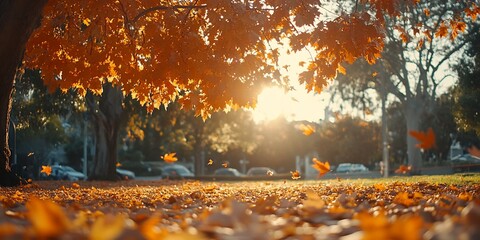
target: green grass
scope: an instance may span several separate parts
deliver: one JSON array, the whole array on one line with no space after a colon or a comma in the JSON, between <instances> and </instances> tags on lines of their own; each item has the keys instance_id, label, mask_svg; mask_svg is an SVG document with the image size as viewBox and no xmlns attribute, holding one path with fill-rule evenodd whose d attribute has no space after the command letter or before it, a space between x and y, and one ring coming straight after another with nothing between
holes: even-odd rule
<instances>
[{"instance_id":1,"label":"green grass","mask_svg":"<svg viewBox=\"0 0 480 240\"><path fill-rule=\"evenodd\" d=\"M396 176L387 178L365 179L352 179L332 180L327 180L333 182L361 184L370 185L378 183L383 183L387 184L397 182L408 183L425 182L435 184L462 185L466 185L480 183L480 173L462 173L464 174L441 175L434 175L404 176Z\"/></svg>"}]
</instances>

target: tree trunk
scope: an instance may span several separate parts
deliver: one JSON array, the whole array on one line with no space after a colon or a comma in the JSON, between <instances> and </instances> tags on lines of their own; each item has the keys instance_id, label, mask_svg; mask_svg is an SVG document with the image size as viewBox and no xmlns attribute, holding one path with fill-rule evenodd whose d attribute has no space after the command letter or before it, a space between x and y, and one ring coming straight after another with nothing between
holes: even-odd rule
<instances>
[{"instance_id":1,"label":"tree trunk","mask_svg":"<svg viewBox=\"0 0 480 240\"><path fill-rule=\"evenodd\" d=\"M118 133L123 111L122 105L123 97L122 91L118 87L114 87L109 83L103 85L103 92L99 99L98 104L91 92L88 93L87 98L87 103L91 117L94 131L95 147L95 154L93 160L93 168L89 175L89 180L116 180L117 147Z\"/></svg>"},{"instance_id":2,"label":"tree trunk","mask_svg":"<svg viewBox=\"0 0 480 240\"><path fill-rule=\"evenodd\" d=\"M425 110L421 101L417 101L413 99L405 103L405 117L407 129L407 137L406 139L407 143L407 147L408 163L411 167L411 174L419 174L422 166L422 155L420 149L416 146L418 143L416 139L410 136L409 131L419 131L421 119L423 114Z\"/></svg>"},{"instance_id":3,"label":"tree trunk","mask_svg":"<svg viewBox=\"0 0 480 240\"><path fill-rule=\"evenodd\" d=\"M0 186L11 186L19 183L19 179L12 175L10 168L10 152L8 144L8 132L12 97L15 78L18 69L20 68L27 41L35 28L39 25L43 8L48 0L2 0L0 3Z\"/></svg>"}]
</instances>

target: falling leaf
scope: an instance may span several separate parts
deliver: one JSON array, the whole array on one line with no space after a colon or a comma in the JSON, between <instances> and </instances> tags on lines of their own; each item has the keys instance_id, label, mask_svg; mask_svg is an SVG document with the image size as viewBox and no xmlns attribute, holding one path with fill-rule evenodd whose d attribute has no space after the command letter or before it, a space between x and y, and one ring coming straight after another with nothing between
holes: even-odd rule
<instances>
[{"instance_id":1,"label":"falling leaf","mask_svg":"<svg viewBox=\"0 0 480 240\"><path fill-rule=\"evenodd\" d=\"M119 162L117 162L116 165L116 167L121 167L123 165Z\"/></svg>"},{"instance_id":2,"label":"falling leaf","mask_svg":"<svg viewBox=\"0 0 480 240\"><path fill-rule=\"evenodd\" d=\"M299 172L297 171L299 170L294 170L296 171L291 172L293 171L290 171L291 175L291 178L294 180L300 179L301 177Z\"/></svg>"},{"instance_id":3,"label":"falling leaf","mask_svg":"<svg viewBox=\"0 0 480 240\"><path fill-rule=\"evenodd\" d=\"M273 174L274 174L272 170L268 170L266 174L269 176L273 176Z\"/></svg>"},{"instance_id":4,"label":"falling leaf","mask_svg":"<svg viewBox=\"0 0 480 240\"><path fill-rule=\"evenodd\" d=\"M208 164L208 165L212 165L213 164L213 160L211 159L209 159Z\"/></svg>"},{"instance_id":5,"label":"falling leaf","mask_svg":"<svg viewBox=\"0 0 480 240\"><path fill-rule=\"evenodd\" d=\"M168 163L172 163L177 161L178 159L179 158L175 157L176 153L168 153L163 156L163 160Z\"/></svg>"},{"instance_id":6,"label":"falling leaf","mask_svg":"<svg viewBox=\"0 0 480 240\"><path fill-rule=\"evenodd\" d=\"M41 173L45 173L48 177L51 173L52 171L52 168L49 166L42 166L42 167Z\"/></svg>"},{"instance_id":7,"label":"falling leaf","mask_svg":"<svg viewBox=\"0 0 480 240\"><path fill-rule=\"evenodd\" d=\"M53 202L47 200L43 200L33 197L26 203L27 212L26 216L29 221L32 225L36 233L43 238L54 238L59 236L65 232L69 229L71 224L68 218L61 207Z\"/></svg>"},{"instance_id":8,"label":"falling leaf","mask_svg":"<svg viewBox=\"0 0 480 240\"><path fill-rule=\"evenodd\" d=\"M300 126L300 130L302 131L304 135L308 136L314 133L315 132L315 128L313 126L309 125L301 124Z\"/></svg>"},{"instance_id":9,"label":"falling leaf","mask_svg":"<svg viewBox=\"0 0 480 240\"><path fill-rule=\"evenodd\" d=\"M29 153L28 153L27 157L29 157L35 154L33 153L35 152L31 152Z\"/></svg>"},{"instance_id":10,"label":"falling leaf","mask_svg":"<svg viewBox=\"0 0 480 240\"><path fill-rule=\"evenodd\" d=\"M404 165L400 165L398 169L395 170L395 173L401 174L405 174L411 171L411 166Z\"/></svg>"},{"instance_id":11,"label":"falling leaf","mask_svg":"<svg viewBox=\"0 0 480 240\"><path fill-rule=\"evenodd\" d=\"M228 166L228 164L229 163L226 162L222 163L222 166L225 168L229 167Z\"/></svg>"},{"instance_id":12,"label":"falling leaf","mask_svg":"<svg viewBox=\"0 0 480 240\"><path fill-rule=\"evenodd\" d=\"M468 146L467 150L469 154L477 158L480 158L480 149L478 148L474 145L473 145L469 147Z\"/></svg>"},{"instance_id":13,"label":"falling leaf","mask_svg":"<svg viewBox=\"0 0 480 240\"><path fill-rule=\"evenodd\" d=\"M372 73L372 77L376 77L378 75L378 71L377 73L376 71Z\"/></svg>"},{"instance_id":14,"label":"falling leaf","mask_svg":"<svg viewBox=\"0 0 480 240\"><path fill-rule=\"evenodd\" d=\"M325 163L319 161L318 159L314 158L312 160L314 164L311 166L319 172L318 176L321 177L325 175L326 173L330 172L330 166L329 162L325 162Z\"/></svg>"},{"instance_id":15,"label":"falling leaf","mask_svg":"<svg viewBox=\"0 0 480 240\"><path fill-rule=\"evenodd\" d=\"M409 134L413 137L419 142L416 146L419 148L424 149L430 149L434 147L435 145L435 133L434 133L432 128L429 128L425 134L425 132L417 131L410 131Z\"/></svg>"}]
</instances>

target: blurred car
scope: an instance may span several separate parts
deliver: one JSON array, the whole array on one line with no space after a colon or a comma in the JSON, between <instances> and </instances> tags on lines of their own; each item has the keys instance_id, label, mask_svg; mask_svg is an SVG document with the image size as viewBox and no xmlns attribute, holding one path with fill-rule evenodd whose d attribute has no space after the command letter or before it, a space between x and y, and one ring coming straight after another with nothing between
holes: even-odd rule
<instances>
[{"instance_id":1,"label":"blurred car","mask_svg":"<svg viewBox=\"0 0 480 240\"><path fill-rule=\"evenodd\" d=\"M161 171L155 168L154 168L149 164L142 161L126 161L121 163L119 167L122 169L131 171L132 172L137 176L150 176L161 175Z\"/></svg>"},{"instance_id":2,"label":"blurred car","mask_svg":"<svg viewBox=\"0 0 480 240\"><path fill-rule=\"evenodd\" d=\"M221 168L216 170L215 169L214 175L217 176L233 176L240 177L245 175L241 173L236 169L234 168Z\"/></svg>"},{"instance_id":3,"label":"blurred car","mask_svg":"<svg viewBox=\"0 0 480 240\"><path fill-rule=\"evenodd\" d=\"M116 173L119 179L126 180L136 179L135 178L135 173L132 171L127 170L118 168L116 168Z\"/></svg>"},{"instance_id":4,"label":"blurred car","mask_svg":"<svg viewBox=\"0 0 480 240\"><path fill-rule=\"evenodd\" d=\"M42 173L43 177L47 179L60 180L67 180L71 181L86 180L86 176L82 173L76 170L69 166L58 165L54 165L50 167L52 168L51 174L47 176L46 174Z\"/></svg>"},{"instance_id":5,"label":"blurred car","mask_svg":"<svg viewBox=\"0 0 480 240\"><path fill-rule=\"evenodd\" d=\"M267 167L251 167L247 172L247 176L263 176L272 175L276 174L275 170L272 169Z\"/></svg>"},{"instance_id":6,"label":"blurred car","mask_svg":"<svg viewBox=\"0 0 480 240\"><path fill-rule=\"evenodd\" d=\"M344 173L361 172L367 172L370 170L362 164L343 163L340 163L336 169L337 174L338 173Z\"/></svg>"},{"instance_id":7,"label":"blurred car","mask_svg":"<svg viewBox=\"0 0 480 240\"><path fill-rule=\"evenodd\" d=\"M193 177L194 175L189 169L182 165L178 164L169 164L162 167L162 177Z\"/></svg>"},{"instance_id":8,"label":"blurred car","mask_svg":"<svg viewBox=\"0 0 480 240\"><path fill-rule=\"evenodd\" d=\"M470 154L461 154L463 155L458 155L452 158L451 160L452 168L455 173L462 172L479 172L480 170L480 159L477 157L473 156Z\"/></svg>"}]
</instances>

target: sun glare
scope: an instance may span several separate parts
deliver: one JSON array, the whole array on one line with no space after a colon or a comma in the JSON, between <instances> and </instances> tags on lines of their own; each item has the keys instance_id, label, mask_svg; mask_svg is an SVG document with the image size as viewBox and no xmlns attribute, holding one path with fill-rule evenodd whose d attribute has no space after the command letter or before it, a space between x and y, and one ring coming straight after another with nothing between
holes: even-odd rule
<instances>
[{"instance_id":1,"label":"sun glare","mask_svg":"<svg viewBox=\"0 0 480 240\"><path fill-rule=\"evenodd\" d=\"M256 107L253 112L254 121L257 122L265 121L269 121L285 115L287 109L288 101L288 97L281 88L274 87L269 88L265 88L262 92L258 97L258 103Z\"/></svg>"},{"instance_id":2,"label":"sun glare","mask_svg":"<svg viewBox=\"0 0 480 240\"><path fill-rule=\"evenodd\" d=\"M264 89L258 97L258 102L256 107L253 111L253 118L256 123L267 122L278 118L283 117L290 121L304 120L309 121L319 121L323 116L326 105L325 104L326 100L320 98L318 95L308 94L304 91L294 90L287 92L278 87L271 87Z\"/></svg>"}]
</instances>

